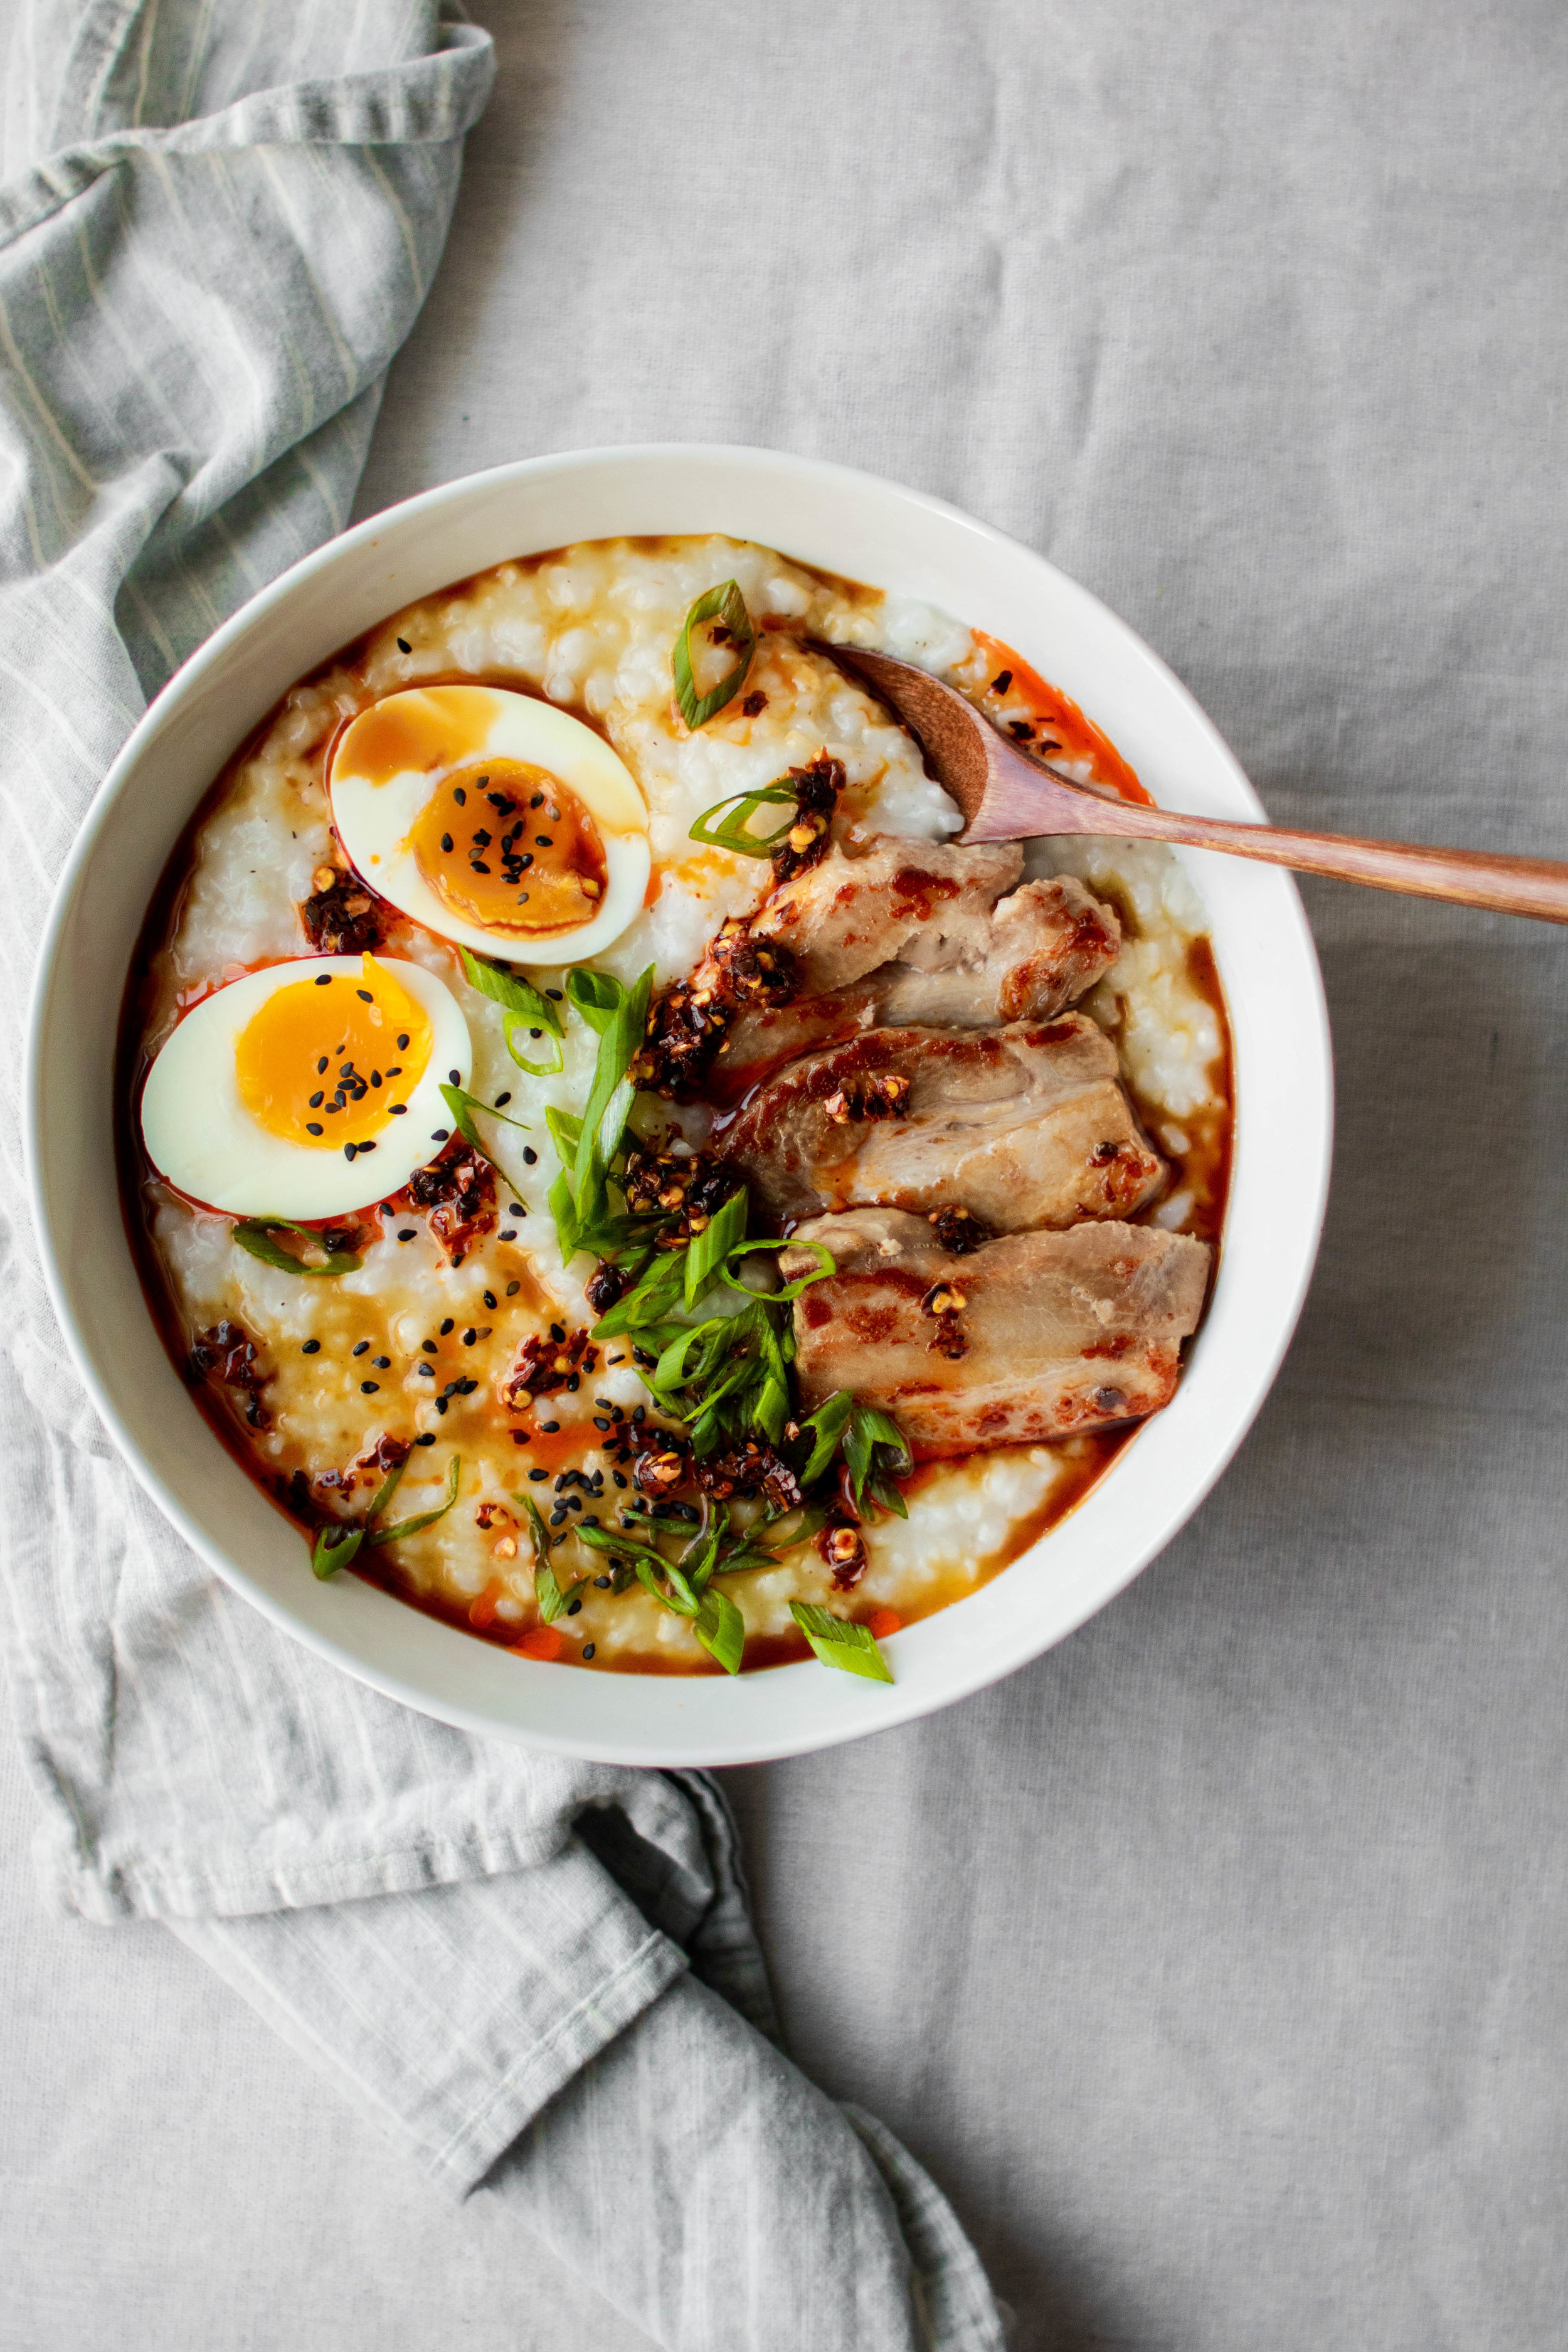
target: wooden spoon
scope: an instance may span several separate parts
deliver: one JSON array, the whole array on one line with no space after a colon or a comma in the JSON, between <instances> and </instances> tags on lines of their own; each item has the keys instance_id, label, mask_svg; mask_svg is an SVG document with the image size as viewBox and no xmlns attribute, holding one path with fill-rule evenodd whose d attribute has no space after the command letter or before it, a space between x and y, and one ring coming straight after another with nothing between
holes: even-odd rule
<instances>
[{"instance_id":1,"label":"wooden spoon","mask_svg":"<svg viewBox=\"0 0 1568 2352\"><path fill-rule=\"evenodd\" d=\"M1110 792L1079 784L1022 751L1000 733L963 695L913 665L883 654L814 641L814 646L868 688L919 737L930 772L957 803L967 820L958 840L972 843L1074 835L1129 836L1173 843L1253 858L1384 889L1568 924L1568 863L1383 842L1236 823L1131 803Z\"/></svg>"}]
</instances>

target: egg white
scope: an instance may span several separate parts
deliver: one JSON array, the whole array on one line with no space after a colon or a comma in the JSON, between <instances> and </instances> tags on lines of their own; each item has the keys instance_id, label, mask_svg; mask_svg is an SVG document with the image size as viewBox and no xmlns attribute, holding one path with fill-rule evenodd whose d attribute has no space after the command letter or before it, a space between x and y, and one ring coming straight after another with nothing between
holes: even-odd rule
<instances>
[{"instance_id":1,"label":"egg white","mask_svg":"<svg viewBox=\"0 0 1568 2352\"><path fill-rule=\"evenodd\" d=\"M426 1072L406 1097L406 1114L385 1118L374 1136L377 1150L349 1161L341 1150L298 1145L261 1126L242 1100L237 1073L237 1038L270 993L326 972L352 986L362 980L361 957L294 959L251 973L225 986L188 1013L167 1040L148 1073L141 1109L143 1139L152 1162L175 1189L204 1206L238 1216L275 1216L304 1221L352 1213L399 1190L417 1168L437 1158L453 1121L439 1090L454 1071L467 1089L473 1053L465 1017L442 981L421 966L401 959L376 959L422 1006L432 1023L432 1047Z\"/></svg>"},{"instance_id":2,"label":"egg white","mask_svg":"<svg viewBox=\"0 0 1568 2352\"><path fill-rule=\"evenodd\" d=\"M437 935L515 964L558 965L576 962L606 948L629 926L642 908L651 868L646 805L633 777L608 744L588 726L549 703L502 688L456 686L406 690L370 708L405 701L452 710L453 756L429 770L405 770L384 782L374 782L354 764L354 722L341 735L332 755L328 782L334 821L347 856L369 887ZM531 936L472 923L448 908L425 881L406 842L430 795L454 772L487 758L510 760L548 772L578 796L596 824L606 856L606 889L596 913L583 924Z\"/></svg>"}]
</instances>

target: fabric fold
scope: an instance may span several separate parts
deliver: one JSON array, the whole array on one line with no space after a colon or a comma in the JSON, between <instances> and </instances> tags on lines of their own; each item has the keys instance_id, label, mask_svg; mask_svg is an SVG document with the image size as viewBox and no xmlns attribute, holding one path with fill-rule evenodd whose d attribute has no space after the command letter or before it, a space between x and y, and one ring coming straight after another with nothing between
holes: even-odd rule
<instances>
[{"instance_id":1,"label":"fabric fold","mask_svg":"<svg viewBox=\"0 0 1568 2352\"><path fill-rule=\"evenodd\" d=\"M15 1125L0 1124L0 1270L10 1305L0 1366L12 1479L0 1539L16 1712L41 1811L40 1870L58 1899L92 1920L160 1916L437 2179L460 2195L486 2176L671 2352L736 2345L993 2352L984 2326L925 2327L933 2288L920 2285L878 2155L783 2056L725 1804L710 1780L541 1758L429 1721L349 1679L240 1601L163 1523L98 1426L53 1323L31 1234ZM26 997L52 885L106 769L154 690L228 613L346 521L389 363L417 312L447 236L464 134L489 93L490 43L444 0L342 9L335 0L26 0L14 27L0 241L0 845L11 890L0 964L14 1005ZM823 2229L852 2227L819 2263L807 2335L795 2332L788 2281L802 2199ZM0 1033L0 1073L16 1100L21 1040ZM591 2194L570 2172L585 2129L597 2152Z\"/></svg>"}]
</instances>

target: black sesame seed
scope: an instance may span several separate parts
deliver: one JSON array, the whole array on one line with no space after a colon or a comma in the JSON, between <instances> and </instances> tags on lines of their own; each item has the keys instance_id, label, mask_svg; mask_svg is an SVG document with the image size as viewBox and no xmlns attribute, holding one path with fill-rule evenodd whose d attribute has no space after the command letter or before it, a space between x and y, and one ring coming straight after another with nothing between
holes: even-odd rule
<instances>
[{"instance_id":1,"label":"black sesame seed","mask_svg":"<svg viewBox=\"0 0 1568 2352\"><path fill-rule=\"evenodd\" d=\"M489 876L491 871L490 866L481 860L470 859L470 870L476 874Z\"/></svg>"},{"instance_id":2,"label":"black sesame seed","mask_svg":"<svg viewBox=\"0 0 1568 2352\"><path fill-rule=\"evenodd\" d=\"M504 1229L499 1235L499 1239L504 1242L513 1241L517 1238L515 1229ZM519 1287L519 1284L513 1283L509 1287L509 1296Z\"/></svg>"},{"instance_id":3,"label":"black sesame seed","mask_svg":"<svg viewBox=\"0 0 1568 2352\"><path fill-rule=\"evenodd\" d=\"M476 1342L477 1333L475 1328L471 1327L462 1333L462 1341L465 1346L472 1347Z\"/></svg>"},{"instance_id":4,"label":"black sesame seed","mask_svg":"<svg viewBox=\"0 0 1568 2352\"><path fill-rule=\"evenodd\" d=\"M333 975L327 973L317 975L315 985L330 985Z\"/></svg>"},{"instance_id":5,"label":"black sesame seed","mask_svg":"<svg viewBox=\"0 0 1568 2352\"><path fill-rule=\"evenodd\" d=\"M602 1432L607 1431L612 1424L607 1417L595 1416L594 1423L595 1427Z\"/></svg>"},{"instance_id":6,"label":"black sesame seed","mask_svg":"<svg viewBox=\"0 0 1568 2352\"><path fill-rule=\"evenodd\" d=\"M450 1130L444 1128L431 1131L431 1139L443 1143L449 1139Z\"/></svg>"},{"instance_id":7,"label":"black sesame seed","mask_svg":"<svg viewBox=\"0 0 1568 2352\"><path fill-rule=\"evenodd\" d=\"M476 829L472 837L476 847L486 848L491 845L492 836L484 827Z\"/></svg>"},{"instance_id":8,"label":"black sesame seed","mask_svg":"<svg viewBox=\"0 0 1568 2352\"><path fill-rule=\"evenodd\" d=\"M329 1056L321 1056L317 1062L317 1071L319 1075L325 1074L329 1066Z\"/></svg>"},{"instance_id":9,"label":"black sesame seed","mask_svg":"<svg viewBox=\"0 0 1568 2352\"><path fill-rule=\"evenodd\" d=\"M569 1603L566 1613L571 1616L580 1613L583 1605L580 1597L576 1597Z\"/></svg>"},{"instance_id":10,"label":"black sesame seed","mask_svg":"<svg viewBox=\"0 0 1568 2352\"><path fill-rule=\"evenodd\" d=\"M448 1318L443 1320L439 1327L440 1335L444 1337L449 1334L455 1327L454 1318Z\"/></svg>"},{"instance_id":11,"label":"black sesame seed","mask_svg":"<svg viewBox=\"0 0 1568 2352\"><path fill-rule=\"evenodd\" d=\"M374 996L372 992L363 989L358 989L355 992L359 999L368 1003L374 1003Z\"/></svg>"},{"instance_id":12,"label":"black sesame seed","mask_svg":"<svg viewBox=\"0 0 1568 2352\"><path fill-rule=\"evenodd\" d=\"M405 1243L416 1237L416 1228L398 1229L397 1237L400 1243ZM403 1107L394 1107L399 1108Z\"/></svg>"},{"instance_id":13,"label":"black sesame seed","mask_svg":"<svg viewBox=\"0 0 1568 2352\"><path fill-rule=\"evenodd\" d=\"M565 1334L563 1328L558 1323L552 1322L550 1327L550 1335L552 1340L559 1344L564 1343Z\"/></svg>"},{"instance_id":14,"label":"black sesame seed","mask_svg":"<svg viewBox=\"0 0 1568 2352\"><path fill-rule=\"evenodd\" d=\"M312 1108L319 1108L324 1100L324 1091L319 1090L309 1098L309 1107Z\"/></svg>"},{"instance_id":15,"label":"black sesame seed","mask_svg":"<svg viewBox=\"0 0 1568 2352\"><path fill-rule=\"evenodd\" d=\"M627 1481L620 1470L616 1469L612 1474L616 1485L619 1487L625 1489L627 1485Z\"/></svg>"},{"instance_id":16,"label":"black sesame seed","mask_svg":"<svg viewBox=\"0 0 1568 2352\"><path fill-rule=\"evenodd\" d=\"M361 1392L366 1394L378 1393L380 1383L373 1381L365 1381L361 1383Z\"/></svg>"},{"instance_id":17,"label":"black sesame seed","mask_svg":"<svg viewBox=\"0 0 1568 2352\"><path fill-rule=\"evenodd\" d=\"M404 1033L399 1034L396 1042L398 1050L407 1050L410 1041L410 1036L408 1033Z\"/></svg>"},{"instance_id":18,"label":"black sesame seed","mask_svg":"<svg viewBox=\"0 0 1568 2352\"><path fill-rule=\"evenodd\" d=\"M548 988L545 992L546 996L553 1002L563 1002L563 992L554 988Z\"/></svg>"},{"instance_id":19,"label":"black sesame seed","mask_svg":"<svg viewBox=\"0 0 1568 2352\"><path fill-rule=\"evenodd\" d=\"M434 1368L427 1363L422 1363L416 1368L418 1376L434 1379L435 1375Z\"/></svg>"},{"instance_id":20,"label":"black sesame seed","mask_svg":"<svg viewBox=\"0 0 1568 2352\"><path fill-rule=\"evenodd\" d=\"M353 1347L351 1352L356 1358L368 1351L371 1343L367 1340L362 1340Z\"/></svg>"},{"instance_id":21,"label":"black sesame seed","mask_svg":"<svg viewBox=\"0 0 1568 2352\"><path fill-rule=\"evenodd\" d=\"M308 1355L313 1354L320 1351L321 1342L313 1339L302 1343L301 1353Z\"/></svg>"},{"instance_id":22,"label":"black sesame seed","mask_svg":"<svg viewBox=\"0 0 1568 2352\"><path fill-rule=\"evenodd\" d=\"M561 1511L557 1510L552 1512L548 1524L552 1528L562 1527L564 1522L564 1514Z\"/></svg>"},{"instance_id":23,"label":"black sesame seed","mask_svg":"<svg viewBox=\"0 0 1568 2352\"><path fill-rule=\"evenodd\" d=\"M388 1106L388 1116L402 1116L406 1115L407 1108L406 1104L396 1104Z\"/></svg>"},{"instance_id":24,"label":"black sesame seed","mask_svg":"<svg viewBox=\"0 0 1568 2352\"><path fill-rule=\"evenodd\" d=\"M510 1102L511 1098L510 1091L507 1090L499 1095L496 1098L494 1107L498 1109L504 1108Z\"/></svg>"},{"instance_id":25,"label":"black sesame seed","mask_svg":"<svg viewBox=\"0 0 1568 2352\"><path fill-rule=\"evenodd\" d=\"M359 1150L362 1155L367 1153L374 1151L377 1148L376 1140L371 1139L360 1144Z\"/></svg>"},{"instance_id":26,"label":"black sesame seed","mask_svg":"<svg viewBox=\"0 0 1568 2352\"><path fill-rule=\"evenodd\" d=\"M493 1293L487 1289L482 1294L483 1303L489 1309L495 1309L498 1304L497 1298Z\"/></svg>"},{"instance_id":27,"label":"black sesame seed","mask_svg":"<svg viewBox=\"0 0 1568 2352\"><path fill-rule=\"evenodd\" d=\"M596 1645L592 1641L584 1645L582 1655L584 1662L592 1660L596 1655Z\"/></svg>"},{"instance_id":28,"label":"black sesame seed","mask_svg":"<svg viewBox=\"0 0 1568 2352\"><path fill-rule=\"evenodd\" d=\"M535 845L538 847L553 846L552 837L542 835L535 837Z\"/></svg>"},{"instance_id":29,"label":"black sesame seed","mask_svg":"<svg viewBox=\"0 0 1568 2352\"><path fill-rule=\"evenodd\" d=\"M320 1137L324 1133L324 1128L320 1122L307 1122L306 1130L310 1135Z\"/></svg>"},{"instance_id":30,"label":"black sesame seed","mask_svg":"<svg viewBox=\"0 0 1568 2352\"><path fill-rule=\"evenodd\" d=\"M370 1081L371 1087L378 1088L383 1085L382 1074L378 1071L373 1071Z\"/></svg>"},{"instance_id":31,"label":"black sesame seed","mask_svg":"<svg viewBox=\"0 0 1568 2352\"><path fill-rule=\"evenodd\" d=\"M414 1442L418 1445L427 1447L435 1444L435 1433L426 1433L418 1435Z\"/></svg>"},{"instance_id":32,"label":"black sesame seed","mask_svg":"<svg viewBox=\"0 0 1568 2352\"><path fill-rule=\"evenodd\" d=\"M391 1360L384 1355L373 1359L373 1368L380 1370L390 1369Z\"/></svg>"},{"instance_id":33,"label":"black sesame seed","mask_svg":"<svg viewBox=\"0 0 1568 2352\"><path fill-rule=\"evenodd\" d=\"M521 1218L527 1213L521 1204L512 1202L509 1206L509 1213Z\"/></svg>"},{"instance_id":34,"label":"black sesame seed","mask_svg":"<svg viewBox=\"0 0 1568 2352\"><path fill-rule=\"evenodd\" d=\"M458 805L466 805L466 790L460 786L454 789L453 797Z\"/></svg>"},{"instance_id":35,"label":"black sesame seed","mask_svg":"<svg viewBox=\"0 0 1568 2352\"><path fill-rule=\"evenodd\" d=\"M442 1395L435 1400L436 1409L438 1414L445 1415L447 1410L447 1400Z\"/></svg>"},{"instance_id":36,"label":"black sesame seed","mask_svg":"<svg viewBox=\"0 0 1568 2352\"><path fill-rule=\"evenodd\" d=\"M441 837L440 844L441 850L445 853L451 853L454 847L453 837L448 834L444 833Z\"/></svg>"},{"instance_id":37,"label":"black sesame seed","mask_svg":"<svg viewBox=\"0 0 1568 2352\"><path fill-rule=\"evenodd\" d=\"M351 1162L355 1159L358 1147L352 1141L345 1144L343 1148L344 1157Z\"/></svg>"},{"instance_id":38,"label":"black sesame seed","mask_svg":"<svg viewBox=\"0 0 1568 2352\"><path fill-rule=\"evenodd\" d=\"M461 1086L460 1073L456 1068L449 1070L449 1082L454 1086Z\"/></svg>"},{"instance_id":39,"label":"black sesame seed","mask_svg":"<svg viewBox=\"0 0 1568 2352\"><path fill-rule=\"evenodd\" d=\"M525 1164L531 1165L537 1164L538 1153L532 1147L523 1147L522 1155ZM514 1206L511 1213L521 1215L527 1213L520 1207Z\"/></svg>"},{"instance_id":40,"label":"black sesame seed","mask_svg":"<svg viewBox=\"0 0 1568 2352\"><path fill-rule=\"evenodd\" d=\"M549 1474L546 1469L536 1465L529 1471L529 1479L533 1482L541 1482L547 1478Z\"/></svg>"},{"instance_id":41,"label":"black sesame seed","mask_svg":"<svg viewBox=\"0 0 1568 2352\"><path fill-rule=\"evenodd\" d=\"M540 1423L541 1431L546 1433L555 1433L559 1432L561 1424L555 1421Z\"/></svg>"}]
</instances>

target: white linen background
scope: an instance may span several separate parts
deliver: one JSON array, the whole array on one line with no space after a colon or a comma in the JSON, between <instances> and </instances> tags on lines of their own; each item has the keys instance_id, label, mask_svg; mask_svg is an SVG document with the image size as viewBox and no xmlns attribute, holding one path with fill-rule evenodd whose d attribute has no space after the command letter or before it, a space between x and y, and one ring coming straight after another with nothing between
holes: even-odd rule
<instances>
[{"instance_id":1,"label":"white linen background","mask_svg":"<svg viewBox=\"0 0 1568 2352\"><path fill-rule=\"evenodd\" d=\"M1557 2346L1567 2279L1568 2054L1563 1393L1568 1342L1568 937L1326 887L1308 893L1335 1013L1342 1127L1326 1248L1300 1338L1252 1440L1194 1525L1121 1600L1051 1657L946 1716L830 1756L732 1775L793 2052L816 2080L880 2115L953 2196L1031 2352L1115 2342L1143 2352ZM948 496L1032 542L1121 610L1194 687L1281 820L1568 856L1568 488L1563 423L1568 340L1568 21L1557 5L1343 0L906 0L906 5L479 0L503 75L469 148L446 261L387 390L358 511L489 462L597 441L694 437L765 442L856 462ZM623 2352L640 2340L481 2201L455 2211L161 1929L64 1922L41 1910L24 1849L32 1817L7 1741L0 1972L0 2344L58 2352L91 2345Z\"/></svg>"}]
</instances>

